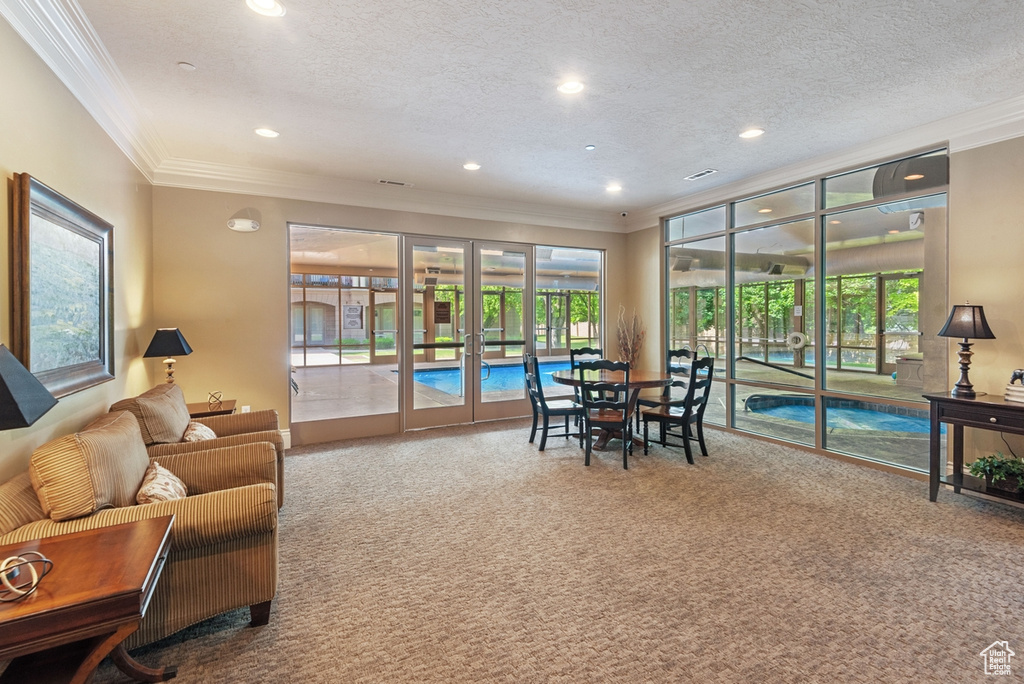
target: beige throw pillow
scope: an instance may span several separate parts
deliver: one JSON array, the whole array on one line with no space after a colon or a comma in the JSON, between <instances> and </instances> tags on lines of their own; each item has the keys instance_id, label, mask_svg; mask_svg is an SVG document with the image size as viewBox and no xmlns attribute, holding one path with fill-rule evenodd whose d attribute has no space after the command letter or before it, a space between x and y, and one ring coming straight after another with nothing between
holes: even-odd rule
<instances>
[{"instance_id":1,"label":"beige throw pillow","mask_svg":"<svg viewBox=\"0 0 1024 684\"><path fill-rule=\"evenodd\" d=\"M216 434L210 427L196 421L190 421L183 437L183 441L188 442L203 441L217 438Z\"/></svg>"},{"instance_id":2,"label":"beige throw pillow","mask_svg":"<svg viewBox=\"0 0 1024 684\"><path fill-rule=\"evenodd\" d=\"M129 506L135 504L135 497L150 462L135 417L128 411L104 414L79 432L48 442L35 450L30 460L29 476L43 510L52 520L59 521L85 516L103 508Z\"/></svg>"},{"instance_id":3,"label":"beige throw pillow","mask_svg":"<svg viewBox=\"0 0 1024 684\"><path fill-rule=\"evenodd\" d=\"M181 442L190 419L183 393L179 386L165 383L151 389L136 397L119 401L111 406L111 411L130 411L137 418L142 437L147 446L156 443L174 443Z\"/></svg>"},{"instance_id":4,"label":"beige throw pillow","mask_svg":"<svg viewBox=\"0 0 1024 684\"><path fill-rule=\"evenodd\" d=\"M152 461L147 470L142 485L136 496L136 501L140 504L146 504L161 501L167 501L187 497L187 488L181 480L168 470L159 465L156 461Z\"/></svg>"}]
</instances>

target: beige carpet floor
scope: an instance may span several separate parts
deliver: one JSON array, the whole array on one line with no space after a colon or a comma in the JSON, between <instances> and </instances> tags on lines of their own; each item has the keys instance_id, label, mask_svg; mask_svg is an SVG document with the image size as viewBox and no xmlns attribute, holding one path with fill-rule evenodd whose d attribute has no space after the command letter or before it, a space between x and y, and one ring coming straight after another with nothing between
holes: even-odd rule
<instances>
[{"instance_id":1,"label":"beige carpet floor","mask_svg":"<svg viewBox=\"0 0 1024 684\"><path fill-rule=\"evenodd\" d=\"M287 497L280 521L281 581L269 627L247 629L247 610L233 611L134 653L144 664L178 664L181 684L192 682L986 682L980 651L1000 639L1021 654L1012 664L1014 681L1024 675L1024 511L943 491L933 504L921 482L718 431L708 434L711 456L688 466L680 451L657 448L647 457L637 451L627 472L615 451L599 455L588 469L575 443L555 438L543 454L527 443L528 424L518 421L428 431L292 449L286 459ZM96 682L128 681L107 663Z\"/></svg>"}]
</instances>

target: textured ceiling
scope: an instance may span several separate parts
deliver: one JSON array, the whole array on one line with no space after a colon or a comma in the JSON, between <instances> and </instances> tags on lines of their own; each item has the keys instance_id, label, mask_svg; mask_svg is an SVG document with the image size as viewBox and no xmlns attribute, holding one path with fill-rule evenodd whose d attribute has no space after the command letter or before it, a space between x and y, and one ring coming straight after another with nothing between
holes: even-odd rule
<instances>
[{"instance_id":1,"label":"textured ceiling","mask_svg":"<svg viewBox=\"0 0 1024 684\"><path fill-rule=\"evenodd\" d=\"M379 178L413 183L418 190L614 213L650 207L800 161L843 150L1024 93L1024 4L1017 0L774 0L768 3L745 0L530 0L495 3L478 0L395 0L385 3L344 0L283 0L288 13L280 19L258 16L242 0L153 2L80 0L81 6L171 158L375 183ZM569 77L587 84L579 95L562 95L555 87ZM752 125L768 130L760 139L742 140L736 134ZM282 136L268 141L252 134L259 125L276 128ZM682 178L709 166L720 172L695 183ZM616 196L603 189L613 180L624 187ZM483 165L479 172L464 171L467 160ZM176 66L182 60L198 68L189 74Z\"/></svg>"}]
</instances>

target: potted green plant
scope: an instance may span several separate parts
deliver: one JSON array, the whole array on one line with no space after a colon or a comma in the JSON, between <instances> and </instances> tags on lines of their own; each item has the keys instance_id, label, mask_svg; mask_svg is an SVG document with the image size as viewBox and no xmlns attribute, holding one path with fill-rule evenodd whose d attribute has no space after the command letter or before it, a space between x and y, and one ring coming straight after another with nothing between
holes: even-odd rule
<instances>
[{"instance_id":1,"label":"potted green plant","mask_svg":"<svg viewBox=\"0 0 1024 684\"><path fill-rule=\"evenodd\" d=\"M978 458L969 467L970 475L985 479L987 489L992 488L1018 493L1024 490L1024 460L1013 456L1006 456L1001 451L991 455Z\"/></svg>"}]
</instances>

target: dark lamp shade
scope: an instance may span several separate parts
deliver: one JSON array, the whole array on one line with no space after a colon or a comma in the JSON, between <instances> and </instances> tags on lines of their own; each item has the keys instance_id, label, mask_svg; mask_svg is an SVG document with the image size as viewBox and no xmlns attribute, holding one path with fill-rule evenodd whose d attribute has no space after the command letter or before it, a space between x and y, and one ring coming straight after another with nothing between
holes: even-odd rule
<instances>
[{"instance_id":1,"label":"dark lamp shade","mask_svg":"<svg viewBox=\"0 0 1024 684\"><path fill-rule=\"evenodd\" d=\"M956 338L973 339L996 339L987 323L982 306L967 305L954 305L952 310L945 324L938 334L939 336Z\"/></svg>"},{"instance_id":2,"label":"dark lamp shade","mask_svg":"<svg viewBox=\"0 0 1024 684\"><path fill-rule=\"evenodd\" d=\"M149 346L144 354L144 358L159 357L172 357L189 355L193 351L178 328L160 328L156 332Z\"/></svg>"},{"instance_id":3,"label":"dark lamp shade","mask_svg":"<svg viewBox=\"0 0 1024 684\"><path fill-rule=\"evenodd\" d=\"M57 400L39 381L36 377L23 366L5 346L0 345L0 430L22 428L30 426L57 404Z\"/></svg>"}]
</instances>

